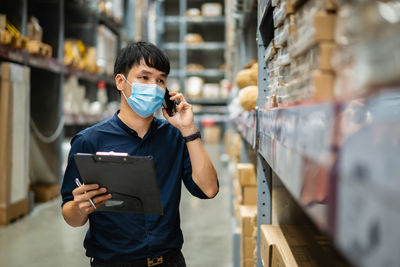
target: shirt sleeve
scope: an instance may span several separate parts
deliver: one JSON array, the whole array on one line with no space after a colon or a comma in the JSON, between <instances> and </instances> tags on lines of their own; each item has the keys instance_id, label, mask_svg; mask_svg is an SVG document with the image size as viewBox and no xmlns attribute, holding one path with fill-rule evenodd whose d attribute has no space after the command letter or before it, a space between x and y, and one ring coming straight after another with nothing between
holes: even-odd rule
<instances>
[{"instance_id":1,"label":"shirt sleeve","mask_svg":"<svg viewBox=\"0 0 400 267\"><path fill-rule=\"evenodd\" d=\"M61 189L62 201L61 207L62 206L69 201L73 200L72 192L77 186L75 183L75 178L79 178L82 181L77 167L74 158L73 159L74 154L81 152L87 152L85 148L84 140L83 136L79 135L74 137L71 141L71 148L68 157L68 161L63 180Z\"/></svg>"},{"instance_id":2,"label":"shirt sleeve","mask_svg":"<svg viewBox=\"0 0 400 267\"><path fill-rule=\"evenodd\" d=\"M197 197L201 199L209 199L209 197L203 193L203 192L193 180L192 177L192 169L189 154L186 145L184 144L183 165L183 181L187 189L192 195Z\"/></svg>"}]
</instances>

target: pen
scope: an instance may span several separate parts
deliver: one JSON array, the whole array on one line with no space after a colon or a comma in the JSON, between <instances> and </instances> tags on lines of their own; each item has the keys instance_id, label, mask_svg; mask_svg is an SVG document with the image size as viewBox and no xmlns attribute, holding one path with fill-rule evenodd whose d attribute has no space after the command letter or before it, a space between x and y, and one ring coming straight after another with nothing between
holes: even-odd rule
<instances>
[{"instance_id":1,"label":"pen","mask_svg":"<svg viewBox=\"0 0 400 267\"><path fill-rule=\"evenodd\" d=\"M76 183L78 187L81 187L82 185L77 177L75 180L75 184ZM96 207L93 201L91 200L93 199L89 199L90 204L94 207L95 210L96 208Z\"/></svg>"}]
</instances>

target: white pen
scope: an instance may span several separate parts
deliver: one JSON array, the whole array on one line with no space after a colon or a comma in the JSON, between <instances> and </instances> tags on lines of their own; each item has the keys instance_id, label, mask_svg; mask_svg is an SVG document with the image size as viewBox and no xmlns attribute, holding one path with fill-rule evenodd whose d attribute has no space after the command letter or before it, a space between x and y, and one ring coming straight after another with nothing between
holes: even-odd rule
<instances>
[{"instance_id":1,"label":"white pen","mask_svg":"<svg viewBox=\"0 0 400 267\"><path fill-rule=\"evenodd\" d=\"M78 187L81 187L82 185L77 177L75 180L75 184L76 183ZM89 199L89 201L94 208L95 210L96 208L96 207L93 201L91 200L93 199Z\"/></svg>"}]
</instances>

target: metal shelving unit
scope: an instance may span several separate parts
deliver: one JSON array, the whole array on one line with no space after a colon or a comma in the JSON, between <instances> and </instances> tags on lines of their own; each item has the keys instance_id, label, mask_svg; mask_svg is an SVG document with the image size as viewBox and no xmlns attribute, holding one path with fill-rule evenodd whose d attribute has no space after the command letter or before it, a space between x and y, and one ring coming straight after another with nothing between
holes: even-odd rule
<instances>
[{"instance_id":1,"label":"metal shelving unit","mask_svg":"<svg viewBox=\"0 0 400 267\"><path fill-rule=\"evenodd\" d=\"M266 64L264 58L265 50L273 34L270 1L264 0L259 3L258 8L257 46L258 52L258 111L242 114L232 121L232 125L241 135L245 143L257 152L258 224L271 224L273 220L273 183L281 182L302 213L323 233L330 238L337 250L354 266L397 266L400 261L395 249L399 246L399 236L395 230L400 222L400 211L394 203L398 203L400 187L399 172L400 144L399 140L400 132L400 92L398 84L390 85L363 95L349 97L338 100L322 102L310 102L291 107L270 109L266 108L266 97L269 92ZM259 249L257 267L262 267ZM258 233L258 248L260 248L260 233Z\"/></svg>"},{"instance_id":2,"label":"metal shelving unit","mask_svg":"<svg viewBox=\"0 0 400 267\"><path fill-rule=\"evenodd\" d=\"M185 44L184 40L186 35L191 27L200 27L203 25L215 25L224 28L225 20L225 16L215 17L203 17L205 16L191 17L185 16L186 10L196 4L186 0L172 1L163 1L162 13L157 15L161 25L165 25L160 30L159 35L167 36L157 44L168 53L172 63L172 70L170 76L179 78L181 90L184 94L186 76L198 76L212 80L224 78L224 72L213 66L209 67L204 59L210 59L206 56L210 53L218 53L221 58L220 64L224 64L223 53L226 47L224 41L213 41L212 33L208 31L203 31L203 34L209 34L203 43L195 44ZM194 63L191 59L193 53L202 53L203 57L200 59L196 59L197 63L201 63L205 65L205 71L190 72L185 70L186 64ZM197 2L199 9L201 2Z\"/></svg>"},{"instance_id":3,"label":"metal shelving unit","mask_svg":"<svg viewBox=\"0 0 400 267\"><path fill-rule=\"evenodd\" d=\"M39 131L44 136L52 136L57 132L61 133L51 142L45 143L46 138L40 138L33 134L33 137L38 144L44 157L49 163L49 170L42 170L44 177L54 176L54 182L60 181L63 175L62 164L63 157L62 150L62 142L68 129L61 127L73 127L77 120L72 120L63 114L63 88L66 77L73 76L78 78L79 82L86 86L88 95L93 96L97 89L97 83L102 80L106 82L110 88L114 89L114 79L105 75L94 74L72 67L64 65L63 60L64 53L63 48L64 39L69 38L82 39L87 46L95 46L97 41L97 26L103 24L118 36L118 44L120 48L123 25L117 23L105 15L95 10L97 3L89 6L89 2L75 1L48 1L34 0L30 1L24 0L11 1L7 0L0 3L0 13L5 13L10 21L25 35L27 30L27 20L29 16L36 16L39 20L44 32L42 41L52 46L53 52L53 57L45 58L29 54L26 50L17 49L4 45L0 45L0 60L17 63L31 67L31 120L35 125L35 132ZM78 121L89 126L102 118L87 118L83 121L81 117ZM115 90L108 90L108 99L116 99L118 95ZM133 1L125 0L127 10L132 10ZM35 175L41 176L40 172Z\"/></svg>"}]
</instances>

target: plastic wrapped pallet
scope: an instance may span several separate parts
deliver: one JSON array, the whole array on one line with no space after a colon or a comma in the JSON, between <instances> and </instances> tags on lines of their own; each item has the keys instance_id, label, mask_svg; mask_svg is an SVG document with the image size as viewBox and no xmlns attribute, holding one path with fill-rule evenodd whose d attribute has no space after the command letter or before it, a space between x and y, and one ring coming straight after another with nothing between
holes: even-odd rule
<instances>
[{"instance_id":1,"label":"plastic wrapped pallet","mask_svg":"<svg viewBox=\"0 0 400 267\"><path fill-rule=\"evenodd\" d=\"M297 56L305 52L319 42L324 41L334 41L334 32L336 19L336 15L332 13L328 13L326 10L327 0L323 1L317 0L312 0L303 5L294 15L293 21L294 19L295 30L289 39L289 48L290 52L293 57Z\"/></svg>"},{"instance_id":2,"label":"plastic wrapped pallet","mask_svg":"<svg viewBox=\"0 0 400 267\"><path fill-rule=\"evenodd\" d=\"M400 53L398 48L400 44L400 7L397 1L394 0L390 1L371 1L347 4L342 5L338 13L338 20L335 35L335 39L338 43L339 47L333 59L334 64L334 68L337 74L335 89L335 95L344 95L358 93L364 93L369 90L389 84L397 84L400 80L400 65L399 61Z\"/></svg>"},{"instance_id":3,"label":"plastic wrapped pallet","mask_svg":"<svg viewBox=\"0 0 400 267\"><path fill-rule=\"evenodd\" d=\"M274 8L273 12L273 16L274 26L277 27L281 25L285 19L287 15L292 14L293 14L294 10L291 0L280 0L279 4Z\"/></svg>"},{"instance_id":4,"label":"plastic wrapped pallet","mask_svg":"<svg viewBox=\"0 0 400 267\"><path fill-rule=\"evenodd\" d=\"M5 224L9 223L11 219L15 219L19 216L27 213L29 208L28 203L29 160L29 132L30 110L30 69L13 63L1 63L0 119L0 216L0 224Z\"/></svg>"}]
</instances>

